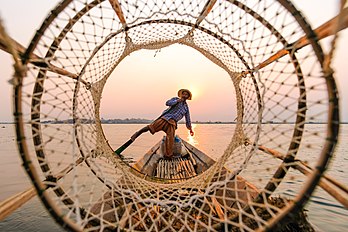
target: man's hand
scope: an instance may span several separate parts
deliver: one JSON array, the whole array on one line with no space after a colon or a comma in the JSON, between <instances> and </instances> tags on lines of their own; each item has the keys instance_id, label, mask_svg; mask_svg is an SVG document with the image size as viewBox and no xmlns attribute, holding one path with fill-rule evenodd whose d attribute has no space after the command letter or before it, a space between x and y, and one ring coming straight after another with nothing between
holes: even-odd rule
<instances>
[{"instance_id":1,"label":"man's hand","mask_svg":"<svg viewBox=\"0 0 348 232\"><path fill-rule=\"evenodd\" d=\"M191 128L190 130L190 135L193 136L194 136L194 132Z\"/></svg>"},{"instance_id":2,"label":"man's hand","mask_svg":"<svg viewBox=\"0 0 348 232\"><path fill-rule=\"evenodd\" d=\"M178 104L180 102L182 102L186 99L181 98L177 100Z\"/></svg>"}]
</instances>

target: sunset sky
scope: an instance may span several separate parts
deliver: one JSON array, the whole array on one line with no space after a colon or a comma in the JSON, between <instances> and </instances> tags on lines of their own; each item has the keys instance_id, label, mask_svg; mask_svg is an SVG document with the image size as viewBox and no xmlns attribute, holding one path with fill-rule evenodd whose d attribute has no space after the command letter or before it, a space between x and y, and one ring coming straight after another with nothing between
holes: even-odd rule
<instances>
[{"instance_id":1,"label":"sunset sky","mask_svg":"<svg viewBox=\"0 0 348 232\"><path fill-rule=\"evenodd\" d=\"M113 74L124 78L110 78L105 88L101 108L103 118L140 118L153 119L157 117L165 107L163 102L176 95L178 88L189 88L193 93L193 101L189 102L193 121L233 121L235 117L235 105L232 92L233 85L226 72L214 64L194 49L180 45L175 45L163 49L159 52L152 50L145 50L132 53L122 61ZM9 1L0 0L0 15L10 35L26 47L48 13L59 1L35 0L25 1L13 0ZM348 46L347 42L348 30L341 32L337 52L333 64L336 74L337 81L340 91L341 121L348 122L348 91L344 91L344 87L348 86L347 70ZM0 92L0 122L7 122L12 121L11 97L12 91L11 86L7 83L13 73L11 56L0 50L0 81L2 88ZM331 18L337 13L338 1L316 0L305 1L298 0L293 1L308 19L314 28ZM323 43L325 52L327 48L328 40ZM131 68L133 64L137 64L137 69Z\"/></svg>"}]
</instances>

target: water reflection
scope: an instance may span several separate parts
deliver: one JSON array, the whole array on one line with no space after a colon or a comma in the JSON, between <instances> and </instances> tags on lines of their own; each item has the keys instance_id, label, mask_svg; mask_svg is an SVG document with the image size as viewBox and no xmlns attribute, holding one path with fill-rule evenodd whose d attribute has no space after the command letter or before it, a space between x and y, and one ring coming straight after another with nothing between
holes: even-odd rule
<instances>
[{"instance_id":1,"label":"water reflection","mask_svg":"<svg viewBox=\"0 0 348 232\"><path fill-rule=\"evenodd\" d=\"M29 187L30 183L21 166L21 162L17 152L13 127L0 124L0 152L1 156L0 169L2 173L0 180L1 185L0 200L10 196ZM234 124L204 124L192 125L195 132L195 136L190 136L185 124L179 124L176 133L182 138L208 155L216 160L221 156L229 143L234 132ZM317 226L323 231L348 231L348 211L340 205L330 195L320 188L317 188L307 207L310 221ZM59 226L57 230L52 226L56 225L53 220L49 219L38 200L34 200L25 205L9 217L0 222L0 231L19 231L23 230L36 231L45 231L45 227L57 231L61 228ZM340 142L336 148L336 152L327 174L346 184L348 183L347 173L348 167L346 154L348 149L347 143L343 143L348 139L348 125L341 125ZM145 126L138 124L104 124L103 128L107 138L115 149L122 145L137 130ZM125 157L131 157L135 160L142 158L151 147L161 140L164 133L162 132L154 135L147 133L143 135L124 151ZM279 195L284 195L288 198L293 198L303 185L299 176L300 174L293 170L284 180L278 190ZM261 178L266 165L271 160L260 160L259 156L255 156L256 160L250 166L252 170L250 180L254 183L258 183L258 179ZM307 129L311 131L323 131L324 125L315 125L307 125ZM309 150L305 153L307 160L311 161L310 157L316 157L316 154ZM269 139L271 135L268 133L266 137L260 139ZM310 141L316 145L321 141ZM242 173L246 176L247 174L245 169ZM292 125L281 125L286 128ZM58 143L57 148L60 148Z\"/></svg>"},{"instance_id":2,"label":"water reflection","mask_svg":"<svg viewBox=\"0 0 348 232\"><path fill-rule=\"evenodd\" d=\"M199 144L197 139L196 138L196 133L192 136L190 135L190 131L187 131L187 142L192 145L195 146ZM195 133L195 129L197 125L196 124L192 124L192 128Z\"/></svg>"}]
</instances>

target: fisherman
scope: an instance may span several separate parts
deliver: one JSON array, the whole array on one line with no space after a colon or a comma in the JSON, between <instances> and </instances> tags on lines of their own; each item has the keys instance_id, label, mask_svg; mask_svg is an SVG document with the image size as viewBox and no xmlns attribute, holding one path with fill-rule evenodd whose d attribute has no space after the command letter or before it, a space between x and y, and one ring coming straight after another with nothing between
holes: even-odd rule
<instances>
[{"instance_id":1,"label":"fisherman","mask_svg":"<svg viewBox=\"0 0 348 232\"><path fill-rule=\"evenodd\" d=\"M165 144L166 150L164 157L169 159L173 157L173 152L175 132L177 128L177 122L185 116L186 126L189 131L191 136L195 135L192 129L190 115L188 106L187 101L192 99L192 93L187 89L180 89L178 92L178 97L174 97L168 100L165 104L170 107L164 111L157 119L150 124L141 129L135 133L131 136L131 140L133 141L144 132L150 131L151 134L154 134L159 131L164 131L166 134Z\"/></svg>"}]
</instances>

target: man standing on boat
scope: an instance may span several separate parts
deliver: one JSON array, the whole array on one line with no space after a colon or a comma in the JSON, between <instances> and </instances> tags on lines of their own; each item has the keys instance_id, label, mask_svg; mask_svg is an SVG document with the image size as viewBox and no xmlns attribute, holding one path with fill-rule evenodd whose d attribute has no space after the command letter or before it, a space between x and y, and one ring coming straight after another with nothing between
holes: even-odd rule
<instances>
[{"instance_id":1,"label":"man standing on boat","mask_svg":"<svg viewBox=\"0 0 348 232\"><path fill-rule=\"evenodd\" d=\"M166 148L166 154L164 154L166 158L172 158L173 154L175 131L177 128L177 122L181 120L185 115L186 126L189 131L191 136L195 135L192 129L190 116L189 109L188 105L186 101L192 99L192 94L189 90L185 89L180 89L178 92L178 97L174 97L168 100L165 104L170 107L164 111L155 121L141 129L131 136L131 140L133 141L144 132L150 131L151 134L154 134L159 131L164 131L166 134L165 146Z\"/></svg>"}]
</instances>

